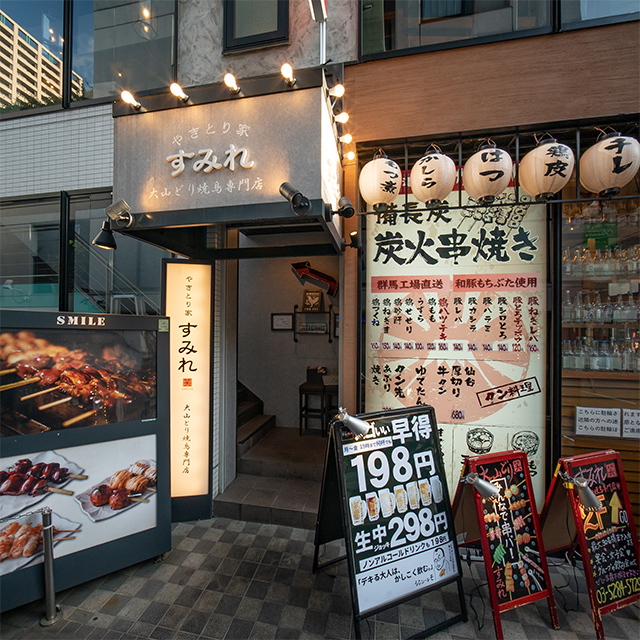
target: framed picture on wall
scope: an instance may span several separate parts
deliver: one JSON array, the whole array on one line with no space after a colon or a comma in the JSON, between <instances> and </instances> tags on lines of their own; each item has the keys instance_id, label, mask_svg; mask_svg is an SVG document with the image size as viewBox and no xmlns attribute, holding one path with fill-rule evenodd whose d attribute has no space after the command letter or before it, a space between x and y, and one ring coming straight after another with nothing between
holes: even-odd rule
<instances>
[{"instance_id":1,"label":"framed picture on wall","mask_svg":"<svg viewBox=\"0 0 640 640\"><path fill-rule=\"evenodd\" d=\"M322 290L305 290L304 292L302 312L317 312L321 311L323 298L322 294Z\"/></svg>"},{"instance_id":2,"label":"framed picture on wall","mask_svg":"<svg viewBox=\"0 0 640 640\"><path fill-rule=\"evenodd\" d=\"M271 329L275 331L289 331L293 330L293 314L287 313L271 313Z\"/></svg>"}]
</instances>

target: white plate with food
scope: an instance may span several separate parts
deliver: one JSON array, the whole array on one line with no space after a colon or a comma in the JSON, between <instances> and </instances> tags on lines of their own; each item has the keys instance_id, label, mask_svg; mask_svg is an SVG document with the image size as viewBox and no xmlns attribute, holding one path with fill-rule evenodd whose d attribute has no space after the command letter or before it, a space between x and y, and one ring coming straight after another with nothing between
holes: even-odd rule
<instances>
[{"instance_id":1,"label":"white plate with food","mask_svg":"<svg viewBox=\"0 0 640 640\"><path fill-rule=\"evenodd\" d=\"M9 517L41 501L51 493L57 493L73 479L87 479L83 473L84 469L54 451L47 451L35 455L14 460L3 470L7 475L0 483L0 520ZM61 490L67 495L72 495L73 491ZM22 487L26 492L22 493Z\"/></svg>"},{"instance_id":2,"label":"white plate with food","mask_svg":"<svg viewBox=\"0 0 640 640\"><path fill-rule=\"evenodd\" d=\"M42 514L37 511L27 516L3 523L0 527L0 576L11 573L28 565L42 562L44 553L42 538ZM53 536L54 547L60 543L74 539L80 532L82 524L71 521L52 512Z\"/></svg>"},{"instance_id":3,"label":"white plate with food","mask_svg":"<svg viewBox=\"0 0 640 640\"><path fill-rule=\"evenodd\" d=\"M98 522L110 518L139 504L149 503L150 498L154 496L157 478L156 464L155 460L139 460L126 469L116 471L113 475L75 497L84 513L94 522Z\"/></svg>"}]
</instances>

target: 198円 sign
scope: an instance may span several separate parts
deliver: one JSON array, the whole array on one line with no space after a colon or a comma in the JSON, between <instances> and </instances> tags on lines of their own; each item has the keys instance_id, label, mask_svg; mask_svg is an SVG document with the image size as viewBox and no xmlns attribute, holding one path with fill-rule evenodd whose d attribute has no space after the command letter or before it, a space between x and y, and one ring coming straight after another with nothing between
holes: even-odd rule
<instances>
[{"instance_id":1,"label":"198\u5186 sign","mask_svg":"<svg viewBox=\"0 0 640 640\"><path fill-rule=\"evenodd\" d=\"M455 580L460 573L449 501L437 436L437 425L432 407L421 407L368 415L367 421L372 423L372 428L365 438L342 435L339 443L348 512L348 541L360 615L405 599L433 586Z\"/></svg>"}]
</instances>

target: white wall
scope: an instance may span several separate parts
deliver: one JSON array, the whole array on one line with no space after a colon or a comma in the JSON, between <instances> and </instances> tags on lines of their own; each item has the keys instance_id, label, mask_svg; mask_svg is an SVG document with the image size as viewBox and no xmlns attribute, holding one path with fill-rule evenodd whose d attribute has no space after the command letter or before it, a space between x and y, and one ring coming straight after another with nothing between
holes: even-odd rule
<instances>
[{"instance_id":1,"label":"white wall","mask_svg":"<svg viewBox=\"0 0 640 640\"><path fill-rule=\"evenodd\" d=\"M238 368L238 379L263 400L266 414L275 415L277 426L298 427L298 388L306 379L306 369L310 366L326 366L329 372L325 382L337 384L339 340L335 339L329 344L327 335L300 335L296 344L293 340L293 331L271 331L271 313L293 313L294 304L302 305L304 289L316 289L320 288L309 283L301 285L292 271L291 263L308 260L312 267L339 280L339 258L331 256L324 257L295 258L246 259L239 261ZM325 311L331 302L337 306L337 298L331 299L324 293ZM315 421L309 425L317 429L320 425Z\"/></svg>"},{"instance_id":2,"label":"white wall","mask_svg":"<svg viewBox=\"0 0 640 640\"><path fill-rule=\"evenodd\" d=\"M51 192L108 187L113 184L113 124L111 103L94 107L61 111L4 120L0 129L0 147L2 151L0 165L0 197L41 194Z\"/></svg>"}]
</instances>

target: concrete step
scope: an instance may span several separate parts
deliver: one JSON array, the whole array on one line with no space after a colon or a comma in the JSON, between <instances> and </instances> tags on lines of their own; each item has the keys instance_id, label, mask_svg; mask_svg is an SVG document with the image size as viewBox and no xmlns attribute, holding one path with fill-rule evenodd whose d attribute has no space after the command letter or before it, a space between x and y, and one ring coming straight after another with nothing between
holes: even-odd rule
<instances>
[{"instance_id":1,"label":"concrete step","mask_svg":"<svg viewBox=\"0 0 640 640\"><path fill-rule=\"evenodd\" d=\"M261 401L253 399L246 399L248 400L239 401L237 405L237 418L236 423L238 427L240 427L256 416L263 414L264 405Z\"/></svg>"},{"instance_id":2,"label":"concrete step","mask_svg":"<svg viewBox=\"0 0 640 640\"><path fill-rule=\"evenodd\" d=\"M267 477L247 474L239 474L223 493L218 495L214 500L213 512L214 516L240 520L310 529L315 529L320 495L320 483L314 481L286 478Z\"/></svg>"},{"instance_id":3,"label":"concrete step","mask_svg":"<svg viewBox=\"0 0 640 640\"><path fill-rule=\"evenodd\" d=\"M252 418L237 429L237 454L238 458L244 455L262 439L266 436L269 431L275 427L275 416L271 416L260 414Z\"/></svg>"}]
</instances>

